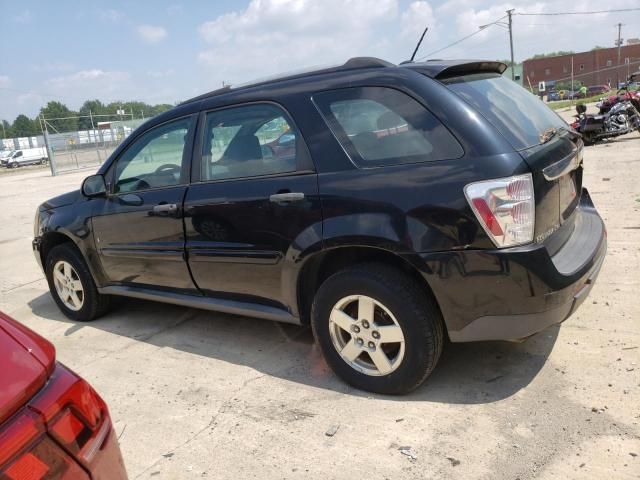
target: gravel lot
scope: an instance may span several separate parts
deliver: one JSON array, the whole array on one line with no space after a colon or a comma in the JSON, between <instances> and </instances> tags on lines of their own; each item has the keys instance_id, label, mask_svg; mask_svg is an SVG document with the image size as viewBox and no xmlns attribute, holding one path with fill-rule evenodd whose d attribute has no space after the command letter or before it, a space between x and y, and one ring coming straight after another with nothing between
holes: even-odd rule
<instances>
[{"instance_id":1,"label":"gravel lot","mask_svg":"<svg viewBox=\"0 0 640 480\"><path fill-rule=\"evenodd\" d=\"M54 342L60 360L89 380L108 402L131 479L244 478L477 478L496 479L563 478L640 478L640 249L640 135L636 133L609 143L585 149L585 182L608 227L609 253L592 294L579 311L559 328L552 328L520 344L501 343L449 344L433 376L412 395L401 397L376 396L351 389L331 374L313 343L310 330L263 321L126 299L109 316L88 325L70 322L56 309L31 252L32 222L36 206L49 197L76 188L89 171L50 177L45 169L0 176L0 246L0 308Z\"/></svg>"}]
</instances>

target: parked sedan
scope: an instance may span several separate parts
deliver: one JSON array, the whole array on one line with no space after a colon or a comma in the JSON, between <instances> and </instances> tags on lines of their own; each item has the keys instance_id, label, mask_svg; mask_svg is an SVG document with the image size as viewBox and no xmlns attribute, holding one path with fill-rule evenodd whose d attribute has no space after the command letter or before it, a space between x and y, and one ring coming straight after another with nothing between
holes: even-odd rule
<instances>
[{"instance_id":1,"label":"parked sedan","mask_svg":"<svg viewBox=\"0 0 640 480\"><path fill-rule=\"evenodd\" d=\"M11 318L0 312L0 411L0 480L53 480L58 479L81 480L126 480L127 476L117 441L106 404L87 382L55 360L55 349L51 343Z\"/></svg>"}]
</instances>

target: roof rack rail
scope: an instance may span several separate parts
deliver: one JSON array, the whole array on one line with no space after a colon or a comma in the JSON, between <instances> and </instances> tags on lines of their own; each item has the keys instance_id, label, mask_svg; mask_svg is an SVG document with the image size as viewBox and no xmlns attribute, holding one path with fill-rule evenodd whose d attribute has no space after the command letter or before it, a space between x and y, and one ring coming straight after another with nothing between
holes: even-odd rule
<instances>
[{"instance_id":1,"label":"roof rack rail","mask_svg":"<svg viewBox=\"0 0 640 480\"><path fill-rule=\"evenodd\" d=\"M345 70L359 68L391 67L397 66L390 62L374 57L353 57L348 60L342 65L336 68L336 70Z\"/></svg>"},{"instance_id":2,"label":"roof rack rail","mask_svg":"<svg viewBox=\"0 0 640 480\"><path fill-rule=\"evenodd\" d=\"M182 102L182 104L190 103L226 93L232 90L249 88L269 84L280 81L291 80L313 75L337 72L357 69L394 67L397 65L375 57L353 57L341 65L322 68L289 74L285 74L266 79L259 80L244 84L235 87L227 85L224 87L195 97Z\"/></svg>"},{"instance_id":3,"label":"roof rack rail","mask_svg":"<svg viewBox=\"0 0 640 480\"><path fill-rule=\"evenodd\" d=\"M190 103L204 99L209 97L218 95L229 92L231 89L231 85L225 85L224 87L208 92L181 102L180 105Z\"/></svg>"}]
</instances>

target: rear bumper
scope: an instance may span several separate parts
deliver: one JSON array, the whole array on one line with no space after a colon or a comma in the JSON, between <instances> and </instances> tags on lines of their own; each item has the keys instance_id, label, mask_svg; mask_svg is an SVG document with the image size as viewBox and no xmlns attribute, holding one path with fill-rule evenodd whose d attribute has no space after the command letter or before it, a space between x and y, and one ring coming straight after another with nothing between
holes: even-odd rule
<instances>
[{"instance_id":1,"label":"rear bumper","mask_svg":"<svg viewBox=\"0 0 640 480\"><path fill-rule=\"evenodd\" d=\"M432 287L442 311L451 341L464 342L487 340L520 340L567 319L585 300L593 286L604 260L607 246L605 226L590 200L588 193L584 191L580 204L575 214L574 231L562 247L552 257L544 243L499 250L452 252L441 254L424 254L423 258L428 268L427 279Z\"/></svg>"}]
</instances>

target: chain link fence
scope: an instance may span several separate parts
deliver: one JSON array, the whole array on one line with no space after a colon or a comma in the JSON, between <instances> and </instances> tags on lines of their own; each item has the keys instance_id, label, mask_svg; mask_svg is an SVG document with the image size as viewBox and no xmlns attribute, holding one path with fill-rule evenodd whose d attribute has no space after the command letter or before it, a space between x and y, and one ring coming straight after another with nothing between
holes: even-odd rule
<instances>
[{"instance_id":1,"label":"chain link fence","mask_svg":"<svg viewBox=\"0 0 640 480\"><path fill-rule=\"evenodd\" d=\"M44 165L49 164L52 175L85 168L97 168L106 160L124 139L131 135L136 128L146 121L146 119L101 120L100 115L90 117L94 128L67 132L58 132L55 126L55 122L61 120L78 120L85 117L66 117L62 119L47 119L39 116L42 134L33 136L4 139L0 140L0 165L9 168L16 168L35 163L28 160L36 150L46 158L38 159L38 164ZM2 158L15 157L15 161L2 163Z\"/></svg>"},{"instance_id":2,"label":"chain link fence","mask_svg":"<svg viewBox=\"0 0 640 480\"><path fill-rule=\"evenodd\" d=\"M40 118L43 129L43 140L49 152L49 157L51 164L51 170L53 175L73 170L96 167L102 164L125 138L129 136L137 127L144 123L145 119L136 119L109 121L95 121L95 128L70 132L56 133L52 123L53 119Z\"/></svg>"}]
</instances>

